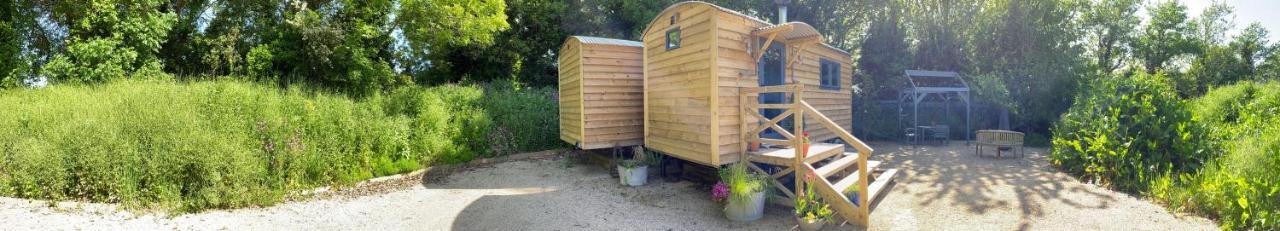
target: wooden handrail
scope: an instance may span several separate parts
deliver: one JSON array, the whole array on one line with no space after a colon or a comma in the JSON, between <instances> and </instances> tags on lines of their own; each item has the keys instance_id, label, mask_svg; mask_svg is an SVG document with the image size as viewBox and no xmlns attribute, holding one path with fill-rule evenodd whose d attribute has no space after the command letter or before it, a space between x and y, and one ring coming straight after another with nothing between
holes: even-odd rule
<instances>
[{"instance_id":1,"label":"wooden handrail","mask_svg":"<svg viewBox=\"0 0 1280 231\"><path fill-rule=\"evenodd\" d=\"M837 134L843 141L857 149L859 153L868 155L874 151L874 150L861 140L853 136L846 130L841 127L833 121L823 115L809 103L800 100L800 104L804 110L813 115L813 117L819 121L823 126Z\"/></svg>"}]
</instances>

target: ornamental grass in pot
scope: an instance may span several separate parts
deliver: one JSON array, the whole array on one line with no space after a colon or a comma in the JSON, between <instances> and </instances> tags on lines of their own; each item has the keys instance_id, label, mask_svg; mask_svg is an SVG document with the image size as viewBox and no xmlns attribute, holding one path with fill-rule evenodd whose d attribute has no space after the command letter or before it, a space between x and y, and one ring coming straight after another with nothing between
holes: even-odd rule
<instances>
[{"instance_id":1,"label":"ornamental grass in pot","mask_svg":"<svg viewBox=\"0 0 1280 231\"><path fill-rule=\"evenodd\" d=\"M631 186L641 186L647 183L648 167L655 165L661 161L662 156L656 153L648 151L637 150L631 159L619 161L617 168L620 182L624 185Z\"/></svg>"},{"instance_id":2,"label":"ornamental grass in pot","mask_svg":"<svg viewBox=\"0 0 1280 231\"><path fill-rule=\"evenodd\" d=\"M759 174L748 171L747 163L740 162L727 168L721 169L720 174L721 182L717 183L713 190L713 199L724 202L724 210L727 218L734 221L752 221L760 219L763 215L768 188L769 184L767 175Z\"/></svg>"}]
</instances>

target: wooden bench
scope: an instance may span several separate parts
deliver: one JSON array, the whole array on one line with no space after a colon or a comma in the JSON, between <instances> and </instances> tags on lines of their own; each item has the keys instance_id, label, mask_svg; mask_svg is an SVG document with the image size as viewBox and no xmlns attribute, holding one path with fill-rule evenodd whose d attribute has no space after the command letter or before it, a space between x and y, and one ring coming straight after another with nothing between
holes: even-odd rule
<instances>
[{"instance_id":1,"label":"wooden bench","mask_svg":"<svg viewBox=\"0 0 1280 231\"><path fill-rule=\"evenodd\" d=\"M975 149L978 156L982 156L982 146L991 146L996 148L997 153L997 157L1001 157L1001 151L1016 148L1021 156L1025 156L1024 139L1024 134L1020 132L1000 130L980 130L976 132L976 142Z\"/></svg>"}]
</instances>

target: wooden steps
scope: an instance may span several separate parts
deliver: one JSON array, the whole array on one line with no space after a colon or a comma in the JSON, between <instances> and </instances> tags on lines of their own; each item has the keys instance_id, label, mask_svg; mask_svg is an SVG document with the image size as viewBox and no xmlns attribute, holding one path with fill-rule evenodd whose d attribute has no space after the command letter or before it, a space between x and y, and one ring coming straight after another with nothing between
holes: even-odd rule
<instances>
[{"instance_id":1,"label":"wooden steps","mask_svg":"<svg viewBox=\"0 0 1280 231\"><path fill-rule=\"evenodd\" d=\"M878 198L884 196L887 191L886 190L898 173L898 169L887 169L880 173L876 176L874 181L868 185L868 191L869 195L867 199L872 208L874 208Z\"/></svg>"},{"instance_id":2,"label":"wooden steps","mask_svg":"<svg viewBox=\"0 0 1280 231\"><path fill-rule=\"evenodd\" d=\"M783 148L760 148L760 150L748 153L753 161L775 165L784 166L788 166L792 165L796 152L794 148L785 147ZM843 152L844 148L843 145L838 144L816 143L812 143L809 149L810 156L806 160L812 159L816 161L834 156Z\"/></svg>"},{"instance_id":3,"label":"wooden steps","mask_svg":"<svg viewBox=\"0 0 1280 231\"><path fill-rule=\"evenodd\" d=\"M867 160L861 154L854 152L844 152L844 144L815 143L810 145L809 155L803 161L803 167L820 177L812 182L814 193L818 193L824 200L831 204L831 208L836 211L837 215L847 222L863 224L869 216L871 209L885 195L898 173L898 169L879 169L883 162ZM781 166L789 166L795 163L796 150L788 147L762 148L756 152L749 152L751 161ZM846 196L845 191L855 186L861 187L857 190L860 197L858 202L852 201ZM773 199L790 202L789 198L780 195ZM859 169L859 161L866 161L866 169ZM867 183L860 182L865 170Z\"/></svg>"},{"instance_id":4,"label":"wooden steps","mask_svg":"<svg viewBox=\"0 0 1280 231\"><path fill-rule=\"evenodd\" d=\"M814 191L830 204L839 216L848 222L865 224L871 211L880 198L884 196L897 174L897 169L880 170L879 167L883 162L868 160L856 153L847 153L837 159L825 162L806 163L804 167L808 168L820 177L812 182ZM855 186L858 186L859 201L851 201L845 192ZM859 169L858 161L866 161L866 169ZM862 177L866 177L867 182L862 182Z\"/></svg>"},{"instance_id":5,"label":"wooden steps","mask_svg":"<svg viewBox=\"0 0 1280 231\"><path fill-rule=\"evenodd\" d=\"M880 170L881 162L867 160L875 152L869 145L851 134L837 123L824 115L802 98L803 84L793 84L767 87L740 87L740 109L743 114L741 121L740 133L742 140L740 148L747 149L750 143L777 145L777 147L748 152L739 160L772 165L779 168L768 170L751 165L756 172L769 175L771 183L781 186L776 189L790 199L810 193L815 193L828 203L837 216L847 222L867 229L871 210L878 199L885 196L898 172L896 169ZM844 144L810 143L809 152L800 157L792 146L801 143L803 138L790 132L811 129L804 127L806 119L813 119L820 125L817 129L825 129L835 134ZM791 96L790 103L758 103L748 97L760 93L780 93ZM772 130L778 133L783 139L760 138L759 133L766 130ZM763 108L783 109L780 114L765 116L760 113ZM857 201L851 201L844 191L857 187ZM788 117L793 118L792 128L782 128L778 123ZM782 186L781 178L794 177L793 185ZM845 144L849 145L857 153L845 153ZM809 174L817 176L807 180Z\"/></svg>"}]
</instances>

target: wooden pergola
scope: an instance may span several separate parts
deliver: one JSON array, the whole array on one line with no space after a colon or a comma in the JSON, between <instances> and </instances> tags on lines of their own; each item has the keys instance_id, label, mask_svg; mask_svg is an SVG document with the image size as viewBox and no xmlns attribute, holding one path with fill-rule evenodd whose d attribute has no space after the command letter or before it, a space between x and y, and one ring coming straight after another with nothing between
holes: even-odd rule
<instances>
[{"instance_id":1,"label":"wooden pergola","mask_svg":"<svg viewBox=\"0 0 1280 231\"><path fill-rule=\"evenodd\" d=\"M953 97L961 100L965 105L966 140L971 140L970 129L971 131L971 103L970 88L958 72L946 71L906 70L904 74L910 85L903 89L899 95L899 102L910 102L912 107L912 127L919 127L919 104L931 95L936 96L944 101L949 102ZM904 119L900 115L900 120Z\"/></svg>"}]
</instances>

